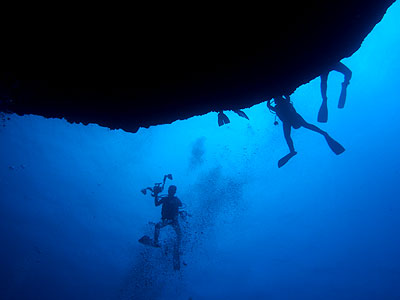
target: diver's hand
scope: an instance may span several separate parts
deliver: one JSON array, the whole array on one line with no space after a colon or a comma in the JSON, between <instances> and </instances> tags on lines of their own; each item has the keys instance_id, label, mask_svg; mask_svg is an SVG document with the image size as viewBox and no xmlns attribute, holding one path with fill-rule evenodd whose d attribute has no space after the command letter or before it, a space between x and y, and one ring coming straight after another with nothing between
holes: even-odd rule
<instances>
[{"instance_id":1,"label":"diver's hand","mask_svg":"<svg viewBox=\"0 0 400 300\"><path fill-rule=\"evenodd\" d=\"M153 189L154 190L154 194L159 194L162 190L162 188L161 187L156 185Z\"/></svg>"}]
</instances>

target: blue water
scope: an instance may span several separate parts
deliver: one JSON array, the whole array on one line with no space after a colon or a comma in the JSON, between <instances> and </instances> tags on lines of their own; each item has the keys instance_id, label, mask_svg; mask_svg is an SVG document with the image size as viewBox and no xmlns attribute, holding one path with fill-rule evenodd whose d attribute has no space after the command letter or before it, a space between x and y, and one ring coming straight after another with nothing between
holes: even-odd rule
<instances>
[{"instance_id":1,"label":"blue water","mask_svg":"<svg viewBox=\"0 0 400 300\"><path fill-rule=\"evenodd\" d=\"M274 118L264 103L245 110L250 122L227 111L231 124L218 127L216 112L167 125L141 129L136 134L90 125L70 124L64 120L11 115L9 120L3 120L0 127L0 299L323 299L400 299L400 173L399 142L400 4L395 3L353 56L342 60L353 72L344 110L336 109L343 75L332 71L328 84L329 120L328 124L317 124L316 120L321 98L319 77L300 88L291 96L297 111L308 121L326 130L347 149L341 156L333 155L322 136L302 128L291 132L298 155L280 169L276 168L278 159L288 153L281 126L273 126ZM174 232L166 226L161 232L162 249L147 247L136 241L145 234L152 236L153 224L160 219L160 207L155 208L151 196L140 193L141 189L160 181L170 172L174 178L166 183L178 186L177 195L184 203L190 216L181 222L183 233L181 271L173 271L171 248Z\"/></svg>"}]
</instances>

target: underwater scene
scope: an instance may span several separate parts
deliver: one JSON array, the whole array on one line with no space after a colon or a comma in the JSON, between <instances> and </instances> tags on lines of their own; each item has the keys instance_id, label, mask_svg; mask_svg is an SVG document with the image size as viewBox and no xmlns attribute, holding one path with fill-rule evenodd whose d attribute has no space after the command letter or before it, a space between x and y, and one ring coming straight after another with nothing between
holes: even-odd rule
<instances>
[{"instance_id":1,"label":"underwater scene","mask_svg":"<svg viewBox=\"0 0 400 300\"><path fill-rule=\"evenodd\" d=\"M398 121L400 108L400 3L394 3L353 56L342 60L339 70L333 69L322 78L326 80L326 99L321 92L321 76L302 86L292 94L239 111L214 112L169 124L140 129L136 134L93 125L72 124L62 119L49 119L32 115L2 114L0 120L0 299L338 299L400 299L400 125ZM298 126L287 127L287 121L279 110L280 101L291 101L296 111ZM342 109L338 108L339 97L346 87L347 97Z\"/></svg>"}]
</instances>

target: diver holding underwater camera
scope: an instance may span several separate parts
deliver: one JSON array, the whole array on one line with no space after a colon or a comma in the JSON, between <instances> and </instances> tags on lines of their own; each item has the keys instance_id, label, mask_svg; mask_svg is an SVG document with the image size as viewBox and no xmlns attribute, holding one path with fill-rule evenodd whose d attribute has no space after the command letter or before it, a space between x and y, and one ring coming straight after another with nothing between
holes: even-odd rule
<instances>
[{"instance_id":1,"label":"diver holding underwater camera","mask_svg":"<svg viewBox=\"0 0 400 300\"><path fill-rule=\"evenodd\" d=\"M164 176L163 183L155 183L153 188L148 187L140 191L145 195L147 190L151 190L151 196L154 197L154 202L156 207L162 205L161 217L161 221L155 224L154 235L153 239L146 235L139 239L139 242L143 244L155 247L160 247L159 241L160 229L166 226L171 225L176 233L176 241L174 249L174 269L177 270L180 268L179 255L179 250L181 242L182 236L181 230L179 222L179 215L187 212L179 211L179 210L183 205L179 198L175 196L177 188L175 185L170 185L168 189L168 195L159 195L164 189L166 178L172 180L172 174L168 174Z\"/></svg>"},{"instance_id":2,"label":"diver holding underwater camera","mask_svg":"<svg viewBox=\"0 0 400 300\"><path fill-rule=\"evenodd\" d=\"M167 178L171 180L173 179L172 176L172 174L167 174L166 176L165 174L162 185L161 187L161 183L155 183L154 187L153 188L149 187L142 189L141 191L145 196L147 192L147 190L150 190L152 194L150 195L153 197L157 194L158 194L163 191L165 184Z\"/></svg>"}]
</instances>

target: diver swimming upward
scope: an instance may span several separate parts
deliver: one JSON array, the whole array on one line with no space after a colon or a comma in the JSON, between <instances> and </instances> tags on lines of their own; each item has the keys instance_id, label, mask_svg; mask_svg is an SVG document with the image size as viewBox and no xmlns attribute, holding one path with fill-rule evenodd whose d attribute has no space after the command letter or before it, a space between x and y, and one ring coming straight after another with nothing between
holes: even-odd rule
<instances>
[{"instance_id":1,"label":"diver swimming upward","mask_svg":"<svg viewBox=\"0 0 400 300\"><path fill-rule=\"evenodd\" d=\"M278 166L279 168L288 162L290 158L291 158L298 153L295 151L293 141L291 137L291 128L297 129L303 127L318 133L324 136L329 146L334 153L338 155L346 150L337 142L328 135L328 133L322 130L316 126L312 124L306 122L296 111L290 101L290 96L278 96L274 98L275 106L271 105L270 100L267 101L267 106L271 111L275 112L283 124L283 128L284 136L289 148L290 153L285 156L278 161Z\"/></svg>"}]
</instances>

